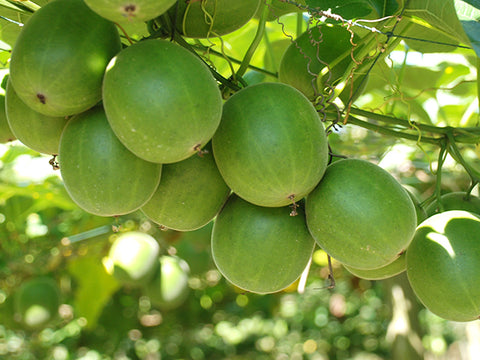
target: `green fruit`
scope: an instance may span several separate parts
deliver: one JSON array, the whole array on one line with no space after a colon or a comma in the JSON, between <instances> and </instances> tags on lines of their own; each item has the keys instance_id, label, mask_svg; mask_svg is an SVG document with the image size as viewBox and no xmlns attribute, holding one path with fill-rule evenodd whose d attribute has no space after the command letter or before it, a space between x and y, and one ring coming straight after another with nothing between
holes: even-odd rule
<instances>
[{"instance_id":1,"label":"green fruit","mask_svg":"<svg viewBox=\"0 0 480 360\"><path fill-rule=\"evenodd\" d=\"M262 206L283 206L301 199L313 189L323 176L328 160L328 148L324 127L315 109L305 96L291 86L279 83L260 83L242 89L227 100L224 105L222 120L218 129L212 140L215 159L218 167L226 183L237 195L254 204Z\"/></svg>"},{"instance_id":2,"label":"green fruit","mask_svg":"<svg viewBox=\"0 0 480 360\"><path fill-rule=\"evenodd\" d=\"M145 40L137 43L127 48L112 60L106 72L103 91L105 110L111 127L122 143L136 155L148 161L160 163L171 163L183 160L194 154L211 139L220 122L223 102L216 82L207 66L197 57L179 45L163 40Z\"/></svg>"},{"instance_id":3,"label":"green fruit","mask_svg":"<svg viewBox=\"0 0 480 360\"><path fill-rule=\"evenodd\" d=\"M58 155L61 134L67 122L66 117L55 117L44 115L35 111L24 103L18 96L9 81L7 85L6 96L6 109L8 124L18 140L31 149L40 153Z\"/></svg>"},{"instance_id":4,"label":"green fruit","mask_svg":"<svg viewBox=\"0 0 480 360\"><path fill-rule=\"evenodd\" d=\"M201 0L199 1L178 1L178 9L173 6L170 12L171 17L176 19L176 28L182 35L193 38L205 38L222 36L232 32L240 28L244 25L253 17L262 0Z\"/></svg>"},{"instance_id":5,"label":"green fruit","mask_svg":"<svg viewBox=\"0 0 480 360\"><path fill-rule=\"evenodd\" d=\"M381 280L389 278L398 275L406 270L406 253L404 252L395 260L389 264L379 268L375 269L359 269L352 267L344 265L347 270L354 275L360 278L371 280Z\"/></svg>"},{"instance_id":6,"label":"green fruit","mask_svg":"<svg viewBox=\"0 0 480 360\"><path fill-rule=\"evenodd\" d=\"M417 225L424 221L428 216L426 211L424 207L422 207L420 202L416 196L410 191L406 189L406 190L412 201L414 205L417 217Z\"/></svg>"},{"instance_id":7,"label":"green fruit","mask_svg":"<svg viewBox=\"0 0 480 360\"><path fill-rule=\"evenodd\" d=\"M6 143L15 140L16 138L11 129L7 119L6 111L5 106L6 108L6 101L5 96L1 95L0 96L0 143Z\"/></svg>"},{"instance_id":8,"label":"green fruit","mask_svg":"<svg viewBox=\"0 0 480 360\"><path fill-rule=\"evenodd\" d=\"M177 0L84 0L85 2L90 8L101 16L113 22L142 22L150 20L166 12Z\"/></svg>"},{"instance_id":9,"label":"green fruit","mask_svg":"<svg viewBox=\"0 0 480 360\"><path fill-rule=\"evenodd\" d=\"M34 13L24 26L13 49L10 65L10 79L19 97L30 107L36 111L49 116L68 116L87 110L101 100L101 89L103 76L108 62L121 48L120 37L114 24L104 19L89 9L82 0L56 0L47 4Z\"/></svg>"},{"instance_id":10,"label":"green fruit","mask_svg":"<svg viewBox=\"0 0 480 360\"><path fill-rule=\"evenodd\" d=\"M480 198L471 194L469 195L465 192L452 192L442 195L440 198L440 202L444 211L453 210L461 210L468 211L473 213L480 214ZM428 216L431 216L439 212L440 212L438 200L436 200L425 208Z\"/></svg>"},{"instance_id":11,"label":"green fruit","mask_svg":"<svg viewBox=\"0 0 480 360\"><path fill-rule=\"evenodd\" d=\"M183 260L177 257L165 255L159 258L157 270L156 274L152 281L145 287L145 293L150 299L153 305L163 310L171 310L182 305L187 298L189 293L188 281L189 275L189 268L187 263Z\"/></svg>"},{"instance_id":12,"label":"green fruit","mask_svg":"<svg viewBox=\"0 0 480 360\"><path fill-rule=\"evenodd\" d=\"M161 172L161 165L148 162L137 157L125 148L119 141L109 126L104 111L100 106L73 117L67 124L61 136L59 152L60 170L67 191L75 203L87 212L101 216L113 216L125 214L135 211L145 204L151 197L159 184Z\"/></svg>"},{"instance_id":13,"label":"green fruit","mask_svg":"<svg viewBox=\"0 0 480 360\"><path fill-rule=\"evenodd\" d=\"M190 270L190 274L196 276L203 276L206 272L215 268L215 266L211 257L211 237L214 221L212 221L203 227L194 231L182 232L179 240L175 243L176 255L184 260L188 263Z\"/></svg>"},{"instance_id":14,"label":"green fruit","mask_svg":"<svg viewBox=\"0 0 480 360\"><path fill-rule=\"evenodd\" d=\"M228 281L240 288L250 292L263 294L281 291L298 279L305 268L312 255L315 243L306 226L303 211L298 209L299 215L289 217L287 209L280 207L274 208L260 207L247 202L233 194L215 220L212 235L212 256L218 269Z\"/></svg>"},{"instance_id":15,"label":"green fruit","mask_svg":"<svg viewBox=\"0 0 480 360\"><path fill-rule=\"evenodd\" d=\"M110 248L108 255L108 259L106 263L107 271L120 281L122 284L135 285L147 284L153 277L156 269L156 264L160 250L157 241L151 236L145 233L133 231L120 234Z\"/></svg>"},{"instance_id":16,"label":"green fruit","mask_svg":"<svg viewBox=\"0 0 480 360\"><path fill-rule=\"evenodd\" d=\"M351 33L345 27L340 25L323 24L314 27L308 30L301 35L288 47L283 56L280 65L278 75L281 82L288 84L298 89L310 99L314 98L323 92L323 87L334 84L344 76L346 70L352 61L351 56L351 50L352 46L350 42Z\"/></svg>"},{"instance_id":17,"label":"green fruit","mask_svg":"<svg viewBox=\"0 0 480 360\"><path fill-rule=\"evenodd\" d=\"M355 159L345 159L332 163L327 169L325 175L317 187L306 197L306 214L309 230L319 245L334 258L348 266L363 269L374 269L382 267L392 262L406 249L414 234L416 226L416 212L411 199L405 189L386 171L380 167L367 161Z\"/></svg>"},{"instance_id":18,"label":"green fruit","mask_svg":"<svg viewBox=\"0 0 480 360\"><path fill-rule=\"evenodd\" d=\"M406 261L408 279L416 295L425 306L435 314L445 319L455 321L472 321L480 318L480 289L478 272L480 268L480 216L465 211L453 210L433 215L418 226L414 239L407 250Z\"/></svg>"},{"instance_id":19,"label":"green fruit","mask_svg":"<svg viewBox=\"0 0 480 360\"><path fill-rule=\"evenodd\" d=\"M21 317L23 323L29 328L40 328L44 326L56 316L60 302L60 292L54 280L48 277L40 277L29 280L22 284L20 288L14 294L14 300L15 310Z\"/></svg>"},{"instance_id":20,"label":"green fruit","mask_svg":"<svg viewBox=\"0 0 480 360\"><path fill-rule=\"evenodd\" d=\"M205 225L214 218L228 197L230 190L219 173L213 157L210 146L208 146L209 152L193 156L180 162L164 165L162 169L162 177L158 188L153 196L141 209L151 220L168 228L181 231L189 231L197 229Z\"/></svg>"}]
</instances>

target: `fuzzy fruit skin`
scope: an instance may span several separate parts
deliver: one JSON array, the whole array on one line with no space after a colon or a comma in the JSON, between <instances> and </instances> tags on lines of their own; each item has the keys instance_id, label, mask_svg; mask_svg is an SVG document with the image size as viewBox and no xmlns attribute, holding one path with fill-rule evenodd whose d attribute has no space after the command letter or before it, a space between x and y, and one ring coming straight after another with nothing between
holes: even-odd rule
<instances>
[{"instance_id":1,"label":"fuzzy fruit skin","mask_svg":"<svg viewBox=\"0 0 480 360\"><path fill-rule=\"evenodd\" d=\"M192 53L178 45L164 40L145 40L137 43L125 49L114 58L107 69L103 86L104 106L111 127L122 143L131 151L145 160L158 163L171 163L183 160L194 154L210 140L220 123L223 102L220 91L208 67Z\"/></svg>"},{"instance_id":2,"label":"fuzzy fruit skin","mask_svg":"<svg viewBox=\"0 0 480 360\"><path fill-rule=\"evenodd\" d=\"M475 214L459 210L453 210L433 215L418 226L414 239L407 250L406 260L407 266L407 275L413 290L422 303L435 314L445 319L455 321L472 321L480 318L480 289L478 272L480 268L480 217Z\"/></svg>"},{"instance_id":3,"label":"fuzzy fruit skin","mask_svg":"<svg viewBox=\"0 0 480 360\"><path fill-rule=\"evenodd\" d=\"M287 287L299 278L312 255L315 243L306 226L303 211L298 209L299 215L290 217L288 207L279 207L275 208L261 207L251 204L232 194L215 221L212 233L212 256L218 269L226 279L236 286L250 292L262 294L278 292Z\"/></svg>"},{"instance_id":4,"label":"fuzzy fruit skin","mask_svg":"<svg viewBox=\"0 0 480 360\"><path fill-rule=\"evenodd\" d=\"M135 211L145 204L151 197L159 184L161 172L161 165L148 162L137 157L125 148L116 137L109 125L102 107L96 107L69 120L61 136L59 152L60 170L66 190L76 204L89 213L101 216L113 216L125 214Z\"/></svg>"},{"instance_id":5,"label":"fuzzy fruit skin","mask_svg":"<svg viewBox=\"0 0 480 360\"><path fill-rule=\"evenodd\" d=\"M462 210L472 212L480 215L480 198L470 194L467 198L467 194L464 192L453 192L442 195L440 198L443 207L443 211L454 210ZM428 216L431 216L439 212L438 201L434 201L434 202L428 205L425 209Z\"/></svg>"},{"instance_id":6,"label":"fuzzy fruit skin","mask_svg":"<svg viewBox=\"0 0 480 360\"><path fill-rule=\"evenodd\" d=\"M177 0L84 0L85 2L90 8L101 16L113 22L123 23L128 22L143 22L153 19L167 11Z\"/></svg>"},{"instance_id":7,"label":"fuzzy fruit skin","mask_svg":"<svg viewBox=\"0 0 480 360\"><path fill-rule=\"evenodd\" d=\"M352 267L343 265L349 272L358 277L369 280L381 280L389 278L398 275L406 270L406 253L404 252L395 260L389 264L385 266L375 269L369 269L367 270L363 269L359 269Z\"/></svg>"},{"instance_id":8,"label":"fuzzy fruit skin","mask_svg":"<svg viewBox=\"0 0 480 360\"><path fill-rule=\"evenodd\" d=\"M189 158L177 163L163 165L160 183L154 195L141 209L144 214L155 222L167 228L180 231L190 231L198 229L211 221L220 210L230 193L230 190L221 176L215 163L211 147L207 145L208 152L201 155L194 155Z\"/></svg>"},{"instance_id":9,"label":"fuzzy fruit skin","mask_svg":"<svg viewBox=\"0 0 480 360\"><path fill-rule=\"evenodd\" d=\"M60 138L68 120L64 117L54 117L45 115L37 112L30 108L20 99L9 81L7 84L6 95L6 112L8 123L12 131L18 140L31 149L40 153L54 155L58 155L59 151Z\"/></svg>"},{"instance_id":10,"label":"fuzzy fruit skin","mask_svg":"<svg viewBox=\"0 0 480 360\"><path fill-rule=\"evenodd\" d=\"M232 32L240 28L248 22L255 14L262 0L211 0L203 4L199 1L191 2L188 4L184 1L179 1L176 25L177 30L186 37L197 38L204 38L221 36ZM208 17L205 12L214 20L212 26L204 20ZM170 10L171 17L175 16L176 8L175 6Z\"/></svg>"},{"instance_id":11,"label":"fuzzy fruit skin","mask_svg":"<svg viewBox=\"0 0 480 360\"><path fill-rule=\"evenodd\" d=\"M60 292L55 281L51 278L47 277L37 277L29 280L22 284L18 290L14 294L14 301L16 313L20 314L23 322L27 328L33 329L37 329L46 325L50 320L56 316L60 302Z\"/></svg>"},{"instance_id":12,"label":"fuzzy fruit skin","mask_svg":"<svg viewBox=\"0 0 480 360\"><path fill-rule=\"evenodd\" d=\"M85 111L101 100L102 79L108 62L121 48L119 33L114 24L102 18L87 7L82 0L55 0L45 5L32 15L23 28L18 37L12 52L10 67L10 78L19 97L30 107L36 111L49 116L67 116Z\"/></svg>"},{"instance_id":13,"label":"fuzzy fruit skin","mask_svg":"<svg viewBox=\"0 0 480 360\"><path fill-rule=\"evenodd\" d=\"M147 284L154 276L156 269L156 264L160 250L160 248L156 240L148 234L136 231L129 231L118 236L110 248L108 255L108 266L107 271L120 281L123 285L138 285Z\"/></svg>"},{"instance_id":14,"label":"fuzzy fruit skin","mask_svg":"<svg viewBox=\"0 0 480 360\"><path fill-rule=\"evenodd\" d=\"M172 310L183 304L187 298L189 294L188 280L190 271L187 263L182 259L176 256L162 255L157 262L156 272L153 279L144 287L145 293L153 304L155 306L162 310Z\"/></svg>"},{"instance_id":15,"label":"fuzzy fruit skin","mask_svg":"<svg viewBox=\"0 0 480 360\"><path fill-rule=\"evenodd\" d=\"M333 163L328 167L324 176L320 183L306 198L306 214L308 227L319 246L334 258L346 265L361 269L373 269L382 267L392 262L406 249L414 234L417 222L414 204L406 191L388 172L376 165L367 161L355 159L344 159Z\"/></svg>"},{"instance_id":16,"label":"fuzzy fruit skin","mask_svg":"<svg viewBox=\"0 0 480 360\"><path fill-rule=\"evenodd\" d=\"M217 165L228 186L239 196L255 205L271 207L284 206L292 203L292 199L298 201L308 194L319 182L325 171L328 159L328 147L324 127L315 109L305 96L291 86L279 83L261 83L243 88L224 103L222 121L212 140L214 154Z\"/></svg>"},{"instance_id":17,"label":"fuzzy fruit skin","mask_svg":"<svg viewBox=\"0 0 480 360\"><path fill-rule=\"evenodd\" d=\"M6 143L15 140L16 138L11 129L8 123L8 120L6 114L6 97L2 95L0 95L0 143Z\"/></svg>"}]
</instances>

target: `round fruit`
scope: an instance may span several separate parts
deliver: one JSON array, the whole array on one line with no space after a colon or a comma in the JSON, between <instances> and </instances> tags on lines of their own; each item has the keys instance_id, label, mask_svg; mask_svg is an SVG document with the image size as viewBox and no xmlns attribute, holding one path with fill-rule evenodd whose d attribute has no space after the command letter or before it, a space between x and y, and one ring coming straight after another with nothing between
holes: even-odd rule
<instances>
[{"instance_id":1,"label":"round fruit","mask_svg":"<svg viewBox=\"0 0 480 360\"><path fill-rule=\"evenodd\" d=\"M288 216L288 210L282 207L273 208L256 206L243 200L233 194L215 220L212 235L212 256L218 269L228 281L240 288L250 292L263 294L277 292L287 287L301 275L312 255L315 243L306 226L303 212L299 207L297 216Z\"/></svg>"},{"instance_id":2,"label":"round fruit","mask_svg":"<svg viewBox=\"0 0 480 360\"><path fill-rule=\"evenodd\" d=\"M16 138L11 129L8 123L5 106L6 108L6 100L4 95L0 95L0 143L6 143L15 140Z\"/></svg>"},{"instance_id":3,"label":"round fruit","mask_svg":"<svg viewBox=\"0 0 480 360\"><path fill-rule=\"evenodd\" d=\"M135 211L145 204L151 197L159 184L161 172L161 165L148 162L137 157L125 148L118 140L108 124L104 111L100 106L73 117L67 124L61 136L59 152L60 169L66 190L76 204L89 213L101 216L113 216L125 214Z\"/></svg>"},{"instance_id":4,"label":"round fruit","mask_svg":"<svg viewBox=\"0 0 480 360\"><path fill-rule=\"evenodd\" d=\"M39 328L46 325L57 314L60 303L60 292L54 280L48 277L39 277L24 282L14 295L15 310L21 317L23 323L30 328Z\"/></svg>"},{"instance_id":5,"label":"round fruit","mask_svg":"<svg viewBox=\"0 0 480 360\"><path fill-rule=\"evenodd\" d=\"M414 239L407 250L406 261L408 279L416 295L425 306L435 314L445 319L455 321L469 321L480 319L480 291L478 271L480 267L480 216L465 211L453 210L433 215L418 226Z\"/></svg>"},{"instance_id":6,"label":"round fruit","mask_svg":"<svg viewBox=\"0 0 480 360\"><path fill-rule=\"evenodd\" d=\"M223 102L220 91L208 67L197 57L179 45L163 40L145 40L137 43L123 50L109 65L105 78L103 91L105 110L111 127L122 143L136 155L148 161L160 163L171 163L183 160L194 154L211 139L220 122Z\"/></svg>"},{"instance_id":7,"label":"round fruit","mask_svg":"<svg viewBox=\"0 0 480 360\"><path fill-rule=\"evenodd\" d=\"M354 275L360 278L371 280L380 280L389 278L398 275L406 270L406 253L404 252L395 260L389 264L379 268L375 269L359 269L352 267L344 265L347 270Z\"/></svg>"},{"instance_id":8,"label":"round fruit","mask_svg":"<svg viewBox=\"0 0 480 360\"><path fill-rule=\"evenodd\" d=\"M56 0L47 4L34 13L24 26L13 48L10 65L10 79L19 97L30 107L36 111L49 116L63 116L72 115L87 110L101 100L101 89L103 76L108 62L121 48L120 37L114 24L102 18L87 7L82 0Z\"/></svg>"},{"instance_id":9,"label":"round fruit","mask_svg":"<svg viewBox=\"0 0 480 360\"><path fill-rule=\"evenodd\" d=\"M113 22L142 22L150 20L166 12L177 0L84 0L87 5L94 11L103 17Z\"/></svg>"},{"instance_id":10,"label":"round fruit","mask_svg":"<svg viewBox=\"0 0 480 360\"><path fill-rule=\"evenodd\" d=\"M214 154L217 165L226 183L237 195L254 204L261 206L283 206L301 199L315 187L324 174L328 159L328 147L324 127L315 109L305 96L291 86L279 83L260 83L242 89L227 100L224 105L221 123L212 140Z\"/></svg>"},{"instance_id":11,"label":"round fruit","mask_svg":"<svg viewBox=\"0 0 480 360\"><path fill-rule=\"evenodd\" d=\"M480 198L476 196L469 194L465 192L452 192L442 195L440 198L440 202L444 211L453 210L462 210L480 214ZM439 212L440 212L438 201L439 200L435 200L434 202L427 206L425 210L429 216L431 216Z\"/></svg>"},{"instance_id":12,"label":"round fruit","mask_svg":"<svg viewBox=\"0 0 480 360\"><path fill-rule=\"evenodd\" d=\"M135 285L145 284L153 278L156 268L156 264L160 250L157 241L151 236L145 233L135 231L131 231L119 235L110 248L108 255L108 259L106 263L107 267L107 271L124 284Z\"/></svg>"},{"instance_id":13,"label":"round fruit","mask_svg":"<svg viewBox=\"0 0 480 360\"><path fill-rule=\"evenodd\" d=\"M314 27L308 30L301 35L288 47L283 56L280 65L278 75L281 82L291 85L298 89L310 99L314 98L323 92L323 87L329 85L333 85L341 78L352 61L350 54L352 46L350 42L351 33L343 26L327 24L323 24Z\"/></svg>"},{"instance_id":14,"label":"round fruit","mask_svg":"<svg viewBox=\"0 0 480 360\"><path fill-rule=\"evenodd\" d=\"M200 155L195 155L183 161L171 164L167 164L162 167L162 177L158 188L153 196L141 209L151 220L168 228L181 231L189 231L197 229L205 225L212 220L219 211L229 195L230 191L217 169L210 146L208 146L209 151Z\"/></svg>"},{"instance_id":15,"label":"round fruit","mask_svg":"<svg viewBox=\"0 0 480 360\"><path fill-rule=\"evenodd\" d=\"M170 12L172 18L176 18L176 28L182 35L193 38L205 38L222 36L232 32L240 28L248 22L255 14L262 0L198 0L196 1L178 1L178 9L173 6Z\"/></svg>"},{"instance_id":16,"label":"round fruit","mask_svg":"<svg viewBox=\"0 0 480 360\"><path fill-rule=\"evenodd\" d=\"M20 142L31 149L40 153L46 154L57 155L59 151L60 138L63 130L68 120L64 117L55 117L44 115L35 111L24 103L18 96L10 82L7 83L6 96L6 111L8 123L12 131Z\"/></svg>"},{"instance_id":17,"label":"round fruit","mask_svg":"<svg viewBox=\"0 0 480 360\"><path fill-rule=\"evenodd\" d=\"M183 260L177 257L166 255L159 257L156 275L153 279L145 288L145 294L149 297L152 304L163 310L171 310L182 305L188 296L189 292L188 282L189 274L189 268L187 263Z\"/></svg>"},{"instance_id":18,"label":"round fruit","mask_svg":"<svg viewBox=\"0 0 480 360\"><path fill-rule=\"evenodd\" d=\"M392 262L406 249L414 234L417 222L415 209L410 197L404 188L386 171L380 167L367 161L355 159L344 159L329 165L323 178L317 187L306 197L306 214L309 230L319 245L334 258L346 265L361 269L374 269L382 267Z\"/></svg>"}]
</instances>

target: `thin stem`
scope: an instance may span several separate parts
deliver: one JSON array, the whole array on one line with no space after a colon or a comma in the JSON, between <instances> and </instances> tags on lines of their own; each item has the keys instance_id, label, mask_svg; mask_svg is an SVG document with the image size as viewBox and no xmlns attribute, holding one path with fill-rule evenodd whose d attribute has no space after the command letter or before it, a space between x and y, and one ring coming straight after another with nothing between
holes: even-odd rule
<instances>
[{"instance_id":1,"label":"thin stem","mask_svg":"<svg viewBox=\"0 0 480 360\"><path fill-rule=\"evenodd\" d=\"M438 159L438 163L436 173L435 197L437 200L437 207L439 211L439 212L443 212L444 208L443 209L443 205L440 200L441 194L441 188L442 168L444 163L446 159L447 151L447 145L443 143L439 153Z\"/></svg>"},{"instance_id":2,"label":"thin stem","mask_svg":"<svg viewBox=\"0 0 480 360\"><path fill-rule=\"evenodd\" d=\"M296 38L298 38L303 32L303 28L304 20L302 11L297 13L296 24Z\"/></svg>"},{"instance_id":3,"label":"thin stem","mask_svg":"<svg viewBox=\"0 0 480 360\"><path fill-rule=\"evenodd\" d=\"M401 119L390 116L372 112L352 107L349 112L354 115L358 115L370 119L379 121L388 124L394 125L398 125L402 126L407 129L411 129L413 124L418 128L423 131L432 133L446 135L451 129L447 127L438 127L409 121L405 119Z\"/></svg>"},{"instance_id":4,"label":"thin stem","mask_svg":"<svg viewBox=\"0 0 480 360\"><path fill-rule=\"evenodd\" d=\"M272 0L266 0L263 9L258 25L256 34L249 48L248 48L243 60L238 70L237 69L236 77L242 77L247 70L250 62L252 58L262 39L264 34L266 21L269 14L271 4Z\"/></svg>"},{"instance_id":5,"label":"thin stem","mask_svg":"<svg viewBox=\"0 0 480 360\"><path fill-rule=\"evenodd\" d=\"M235 91L241 90L239 86L233 83L224 77L207 64L206 64L212 73L216 80L220 82L223 85ZM173 35L174 41L191 52L199 58L205 63L203 59L187 41L175 31Z\"/></svg>"},{"instance_id":6,"label":"thin stem","mask_svg":"<svg viewBox=\"0 0 480 360\"><path fill-rule=\"evenodd\" d=\"M436 137L430 137L422 136L420 139L418 135L403 132L386 128L386 127L370 123L366 121L361 120L353 116L349 116L348 123L359 126L366 129L372 130L379 133L397 138L401 138L418 142L431 143L429 144L439 145L443 138L439 137L435 138Z\"/></svg>"},{"instance_id":7,"label":"thin stem","mask_svg":"<svg viewBox=\"0 0 480 360\"><path fill-rule=\"evenodd\" d=\"M451 156L464 168L470 177L473 183L477 183L480 182L480 172L467 163L464 159L455 141L455 138L450 134L448 134L448 151Z\"/></svg>"}]
</instances>

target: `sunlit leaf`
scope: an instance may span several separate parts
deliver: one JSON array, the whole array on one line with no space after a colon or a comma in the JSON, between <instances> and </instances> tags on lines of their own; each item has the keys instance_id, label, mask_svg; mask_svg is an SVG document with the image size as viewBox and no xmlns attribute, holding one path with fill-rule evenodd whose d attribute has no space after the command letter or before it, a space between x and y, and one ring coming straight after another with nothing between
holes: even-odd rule
<instances>
[{"instance_id":1,"label":"sunlit leaf","mask_svg":"<svg viewBox=\"0 0 480 360\"><path fill-rule=\"evenodd\" d=\"M330 9L333 14L339 15L346 19L360 18L364 17L368 15L372 12L372 8L369 5L367 0L355 0L347 2L340 0L306 0L307 5L311 8L326 11Z\"/></svg>"},{"instance_id":2,"label":"sunlit leaf","mask_svg":"<svg viewBox=\"0 0 480 360\"><path fill-rule=\"evenodd\" d=\"M477 55L480 56L480 11L477 6L477 8L468 4L467 2L459 0L455 0L455 8L459 19L467 36Z\"/></svg>"},{"instance_id":3,"label":"sunlit leaf","mask_svg":"<svg viewBox=\"0 0 480 360\"><path fill-rule=\"evenodd\" d=\"M453 0L410 0L407 5L404 15L421 19L426 22L425 25L429 25L435 28L454 39L464 43L468 44L469 40L464 31L456 15L456 12Z\"/></svg>"}]
</instances>

